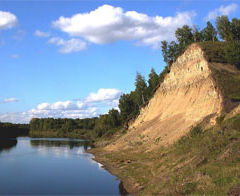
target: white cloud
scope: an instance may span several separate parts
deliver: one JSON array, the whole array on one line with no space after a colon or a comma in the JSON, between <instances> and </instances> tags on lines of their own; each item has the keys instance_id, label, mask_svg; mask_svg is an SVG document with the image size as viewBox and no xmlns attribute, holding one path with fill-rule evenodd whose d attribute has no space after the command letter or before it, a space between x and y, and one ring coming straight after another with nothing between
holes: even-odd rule
<instances>
[{"instance_id":1,"label":"white cloud","mask_svg":"<svg viewBox=\"0 0 240 196\"><path fill-rule=\"evenodd\" d=\"M59 52L62 53L66 54L69 53L81 51L86 49L87 47L87 43L81 40L82 39L77 39L73 38L69 40L65 40L59 37L52 37L48 42L52 44L54 44L58 46L60 46Z\"/></svg>"},{"instance_id":2,"label":"white cloud","mask_svg":"<svg viewBox=\"0 0 240 196\"><path fill-rule=\"evenodd\" d=\"M34 33L35 36L40 37L45 37L45 38L50 36L50 33L49 32L45 32L38 30L37 29Z\"/></svg>"},{"instance_id":3,"label":"white cloud","mask_svg":"<svg viewBox=\"0 0 240 196\"><path fill-rule=\"evenodd\" d=\"M7 122L22 123L26 123L30 121L32 117L44 118L48 117L59 118L81 118L94 117L107 111L112 108L117 108L119 98L122 93L117 89L100 89L95 93L90 93L85 99L81 100L73 101L69 100L65 101L59 101L52 103L43 102L36 106L36 107L25 112L13 113L7 113L0 115L0 121Z\"/></svg>"},{"instance_id":4,"label":"white cloud","mask_svg":"<svg viewBox=\"0 0 240 196\"><path fill-rule=\"evenodd\" d=\"M20 101L16 98L5 98L7 99L3 99L2 102L3 103L9 103L16 102Z\"/></svg>"},{"instance_id":5,"label":"white cloud","mask_svg":"<svg viewBox=\"0 0 240 196\"><path fill-rule=\"evenodd\" d=\"M208 13L208 14L205 19L206 21L213 20L218 16L224 15L228 15L227 16L231 13L237 10L238 6L236 3L232 3L232 4L225 6L221 6L218 8Z\"/></svg>"},{"instance_id":6,"label":"white cloud","mask_svg":"<svg viewBox=\"0 0 240 196\"><path fill-rule=\"evenodd\" d=\"M9 29L13 27L17 24L17 17L13 14L9 12L0 11L0 30L5 29Z\"/></svg>"},{"instance_id":7,"label":"white cloud","mask_svg":"<svg viewBox=\"0 0 240 196\"><path fill-rule=\"evenodd\" d=\"M53 22L53 26L67 33L71 36L77 36L82 38L90 42L97 44L102 44L114 42L120 40L134 40L141 44L148 45L152 46L156 48L159 47L162 40L173 40L175 31L177 28L187 24L192 25L192 18L196 15L195 12L179 12L174 16L164 17L160 16L156 16L152 17L145 14L134 11L129 11L125 12L122 8L118 7L114 7L110 5L103 5L92 11L88 13L79 13L69 18L62 16L57 20Z\"/></svg>"},{"instance_id":8,"label":"white cloud","mask_svg":"<svg viewBox=\"0 0 240 196\"><path fill-rule=\"evenodd\" d=\"M48 103L42 103L37 106L37 109L40 110L75 110L82 109L83 105L83 103L79 101L75 102L71 101L58 101L52 104Z\"/></svg>"},{"instance_id":9,"label":"white cloud","mask_svg":"<svg viewBox=\"0 0 240 196\"><path fill-rule=\"evenodd\" d=\"M116 99L120 99L119 98L122 93L117 89L99 89L97 93L90 93L88 97L86 98L86 102L97 102L108 101L112 101Z\"/></svg>"}]
</instances>

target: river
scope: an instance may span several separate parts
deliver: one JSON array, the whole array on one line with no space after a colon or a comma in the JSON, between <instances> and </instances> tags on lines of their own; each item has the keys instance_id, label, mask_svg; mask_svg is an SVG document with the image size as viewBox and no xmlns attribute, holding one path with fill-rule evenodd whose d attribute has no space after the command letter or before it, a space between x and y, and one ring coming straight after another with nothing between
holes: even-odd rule
<instances>
[{"instance_id":1,"label":"river","mask_svg":"<svg viewBox=\"0 0 240 196\"><path fill-rule=\"evenodd\" d=\"M93 156L85 151L91 147L88 141L74 139L52 138L38 138L20 137L15 140L10 140L6 142L1 142L0 149L0 195L13 194L19 194L24 195L28 194L57 195L69 195L73 194L78 195L122 195L126 194L122 187L121 182L116 177L112 175L103 168L102 165L92 160Z\"/></svg>"}]
</instances>

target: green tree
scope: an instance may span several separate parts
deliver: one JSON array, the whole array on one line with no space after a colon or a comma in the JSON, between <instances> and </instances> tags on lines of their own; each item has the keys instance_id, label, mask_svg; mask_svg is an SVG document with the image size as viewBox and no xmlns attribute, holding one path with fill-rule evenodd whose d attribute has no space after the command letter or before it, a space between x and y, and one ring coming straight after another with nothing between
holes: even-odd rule
<instances>
[{"instance_id":1,"label":"green tree","mask_svg":"<svg viewBox=\"0 0 240 196\"><path fill-rule=\"evenodd\" d=\"M162 53L164 58L164 60L167 64L168 71L169 69L170 71L170 67L171 65L181 53L181 51L179 49L179 44L178 44L174 41L170 42L170 43L169 45L167 41L162 41L162 46L161 44L162 49Z\"/></svg>"},{"instance_id":2,"label":"green tree","mask_svg":"<svg viewBox=\"0 0 240 196\"><path fill-rule=\"evenodd\" d=\"M147 99L147 86L144 76L143 76L139 73L137 72L135 83L136 100L139 107L140 109L140 106L144 105Z\"/></svg>"},{"instance_id":3,"label":"green tree","mask_svg":"<svg viewBox=\"0 0 240 196\"><path fill-rule=\"evenodd\" d=\"M231 31L233 35L233 39L236 41L240 41L240 20L236 18L233 18L232 20L231 27Z\"/></svg>"},{"instance_id":4,"label":"green tree","mask_svg":"<svg viewBox=\"0 0 240 196\"><path fill-rule=\"evenodd\" d=\"M110 127L114 128L115 127L119 127L121 124L121 119L119 111L115 109L111 109L110 111L109 109L108 116L108 122L110 126Z\"/></svg>"},{"instance_id":5,"label":"green tree","mask_svg":"<svg viewBox=\"0 0 240 196\"><path fill-rule=\"evenodd\" d=\"M169 63L169 59L168 46L168 42L166 41L162 41L161 43L162 53L164 60L168 65Z\"/></svg>"},{"instance_id":6,"label":"green tree","mask_svg":"<svg viewBox=\"0 0 240 196\"><path fill-rule=\"evenodd\" d=\"M217 30L221 39L226 41L230 41L234 38L233 37L231 29L231 23L228 18L227 16L218 16L216 20L216 24Z\"/></svg>"},{"instance_id":7,"label":"green tree","mask_svg":"<svg viewBox=\"0 0 240 196\"><path fill-rule=\"evenodd\" d=\"M152 96L154 92L153 92L159 84L159 77L153 68L152 67L150 74L149 73L148 86L148 91L149 97L153 97Z\"/></svg>"},{"instance_id":8,"label":"green tree","mask_svg":"<svg viewBox=\"0 0 240 196\"><path fill-rule=\"evenodd\" d=\"M192 30L188 25L184 25L182 28L178 28L175 33L175 35L181 47L181 48L185 49L186 47L187 46L192 43L193 43L194 39L193 35Z\"/></svg>"},{"instance_id":9,"label":"green tree","mask_svg":"<svg viewBox=\"0 0 240 196\"><path fill-rule=\"evenodd\" d=\"M133 118L137 115L139 111L138 106L136 102L136 93L137 92L133 91L129 94L125 94L121 95L120 100L119 98L119 103L118 108L119 106L121 118L123 122L126 122L132 118Z\"/></svg>"},{"instance_id":10,"label":"green tree","mask_svg":"<svg viewBox=\"0 0 240 196\"><path fill-rule=\"evenodd\" d=\"M217 32L213 25L212 26L211 21L210 23L208 20L207 25L202 31L203 41L211 41L213 42L218 41L217 38Z\"/></svg>"},{"instance_id":11,"label":"green tree","mask_svg":"<svg viewBox=\"0 0 240 196\"><path fill-rule=\"evenodd\" d=\"M195 25L193 25L192 33L193 35L193 41L196 42L200 42L204 39L203 38L201 30L200 32L197 26Z\"/></svg>"}]
</instances>

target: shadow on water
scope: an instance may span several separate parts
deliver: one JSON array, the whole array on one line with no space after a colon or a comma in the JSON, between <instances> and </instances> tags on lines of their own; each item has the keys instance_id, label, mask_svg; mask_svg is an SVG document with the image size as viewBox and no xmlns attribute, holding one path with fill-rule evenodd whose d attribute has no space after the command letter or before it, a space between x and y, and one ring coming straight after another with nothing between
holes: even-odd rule
<instances>
[{"instance_id":1,"label":"shadow on water","mask_svg":"<svg viewBox=\"0 0 240 196\"><path fill-rule=\"evenodd\" d=\"M93 146L92 142L88 141L74 140L53 140L45 139L47 140L41 139L34 139L30 141L32 147L42 147L40 146L49 147L70 147L68 148L73 149L75 147L83 147L85 151L92 147L94 147Z\"/></svg>"},{"instance_id":2,"label":"shadow on water","mask_svg":"<svg viewBox=\"0 0 240 196\"><path fill-rule=\"evenodd\" d=\"M4 151L8 151L12 148L16 146L17 142L17 140L15 139L0 139L0 152Z\"/></svg>"},{"instance_id":3,"label":"shadow on water","mask_svg":"<svg viewBox=\"0 0 240 196\"><path fill-rule=\"evenodd\" d=\"M122 196L128 196L129 194L126 190L123 185L123 184L122 180L119 184L119 194Z\"/></svg>"}]
</instances>

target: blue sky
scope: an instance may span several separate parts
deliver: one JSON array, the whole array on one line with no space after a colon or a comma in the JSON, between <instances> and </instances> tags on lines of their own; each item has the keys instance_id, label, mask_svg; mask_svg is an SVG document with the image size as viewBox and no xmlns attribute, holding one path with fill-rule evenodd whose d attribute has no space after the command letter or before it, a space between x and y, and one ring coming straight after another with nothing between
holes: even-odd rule
<instances>
[{"instance_id":1,"label":"blue sky","mask_svg":"<svg viewBox=\"0 0 240 196\"><path fill-rule=\"evenodd\" d=\"M81 118L96 116L107 111L113 107L117 107L119 96L125 92L129 92L134 89L134 83L136 72L142 73L146 78L152 67L159 73L164 68L165 64L161 55L160 42L165 39L169 41L174 39L174 33L176 28L186 24L190 25L195 24L200 28L204 27L207 19L213 22L217 15L227 15L231 18L240 16L240 6L239 1L218 0L214 1L193 1L189 0L181 1L146 1L142 0L122 1L24 1L0 1L0 91L0 121L19 122L27 122L33 117L58 117Z\"/></svg>"}]
</instances>

